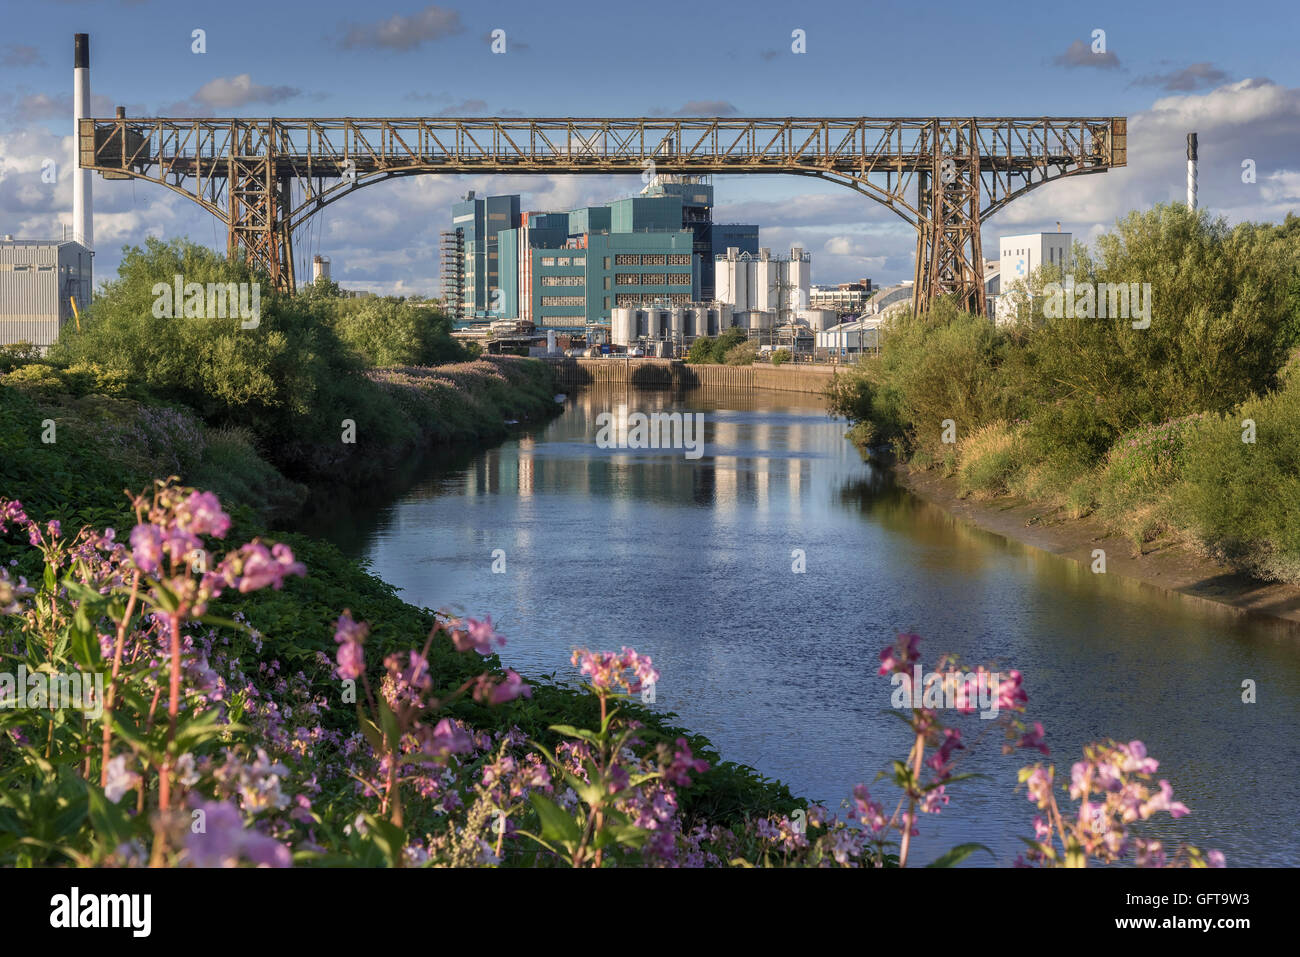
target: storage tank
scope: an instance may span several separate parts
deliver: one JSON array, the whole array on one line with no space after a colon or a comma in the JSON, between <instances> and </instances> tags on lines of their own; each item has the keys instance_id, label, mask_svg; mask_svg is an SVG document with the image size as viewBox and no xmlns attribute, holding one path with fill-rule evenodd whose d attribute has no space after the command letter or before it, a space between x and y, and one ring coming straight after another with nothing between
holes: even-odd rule
<instances>
[{"instance_id":1,"label":"storage tank","mask_svg":"<svg viewBox=\"0 0 1300 957\"><path fill-rule=\"evenodd\" d=\"M669 325L666 338L671 341L682 342L686 334L686 311L684 307L679 306L671 309L669 313Z\"/></svg>"},{"instance_id":2,"label":"storage tank","mask_svg":"<svg viewBox=\"0 0 1300 957\"><path fill-rule=\"evenodd\" d=\"M630 307L616 307L611 312L611 340L613 344L623 346L629 345L635 337L635 316L636 310Z\"/></svg>"},{"instance_id":3,"label":"storage tank","mask_svg":"<svg viewBox=\"0 0 1300 957\"><path fill-rule=\"evenodd\" d=\"M796 311L797 318L804 321L814 333L824 331L835 325L838 321L838 316L835 310L818 308L803 308Z\"/></svg>"},{"instance_id":4,"label":"storage tank","mask_svg":"<svg viewBox=\"0 0 1300 957\"><path fill-rule=\"evenodd\" d=\"M790 304L792 308L799 308L808 306L810 301L810 280L811 268L810 257L801 246L791 247L787 281L791 288L787 290Z\"/></svg>"},{"instance_id":5,"label":"storage tank","mask_svg":"<svg viewBox=\"0 0 1300 957\"><path fill-rule=\"evenodd\" d=\"M655 308L643 310L644 318L644 325L638 320L638 329L645 337L653 340L660 338L661 333L660 314L660 310Z\"/></svg>"}]
</instances>

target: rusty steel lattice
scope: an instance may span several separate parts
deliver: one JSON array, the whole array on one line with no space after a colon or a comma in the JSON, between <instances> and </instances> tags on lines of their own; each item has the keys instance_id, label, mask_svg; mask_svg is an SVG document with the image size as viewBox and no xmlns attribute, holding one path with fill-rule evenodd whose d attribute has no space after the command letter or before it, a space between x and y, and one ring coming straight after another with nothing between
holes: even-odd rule
<instances>
[{"instance_id":1,"label":"rusty steel lattice","mask_svg":"<svg viewBox=\"0 0 1300 957\"><path fill-rule=\"evenodd\" d=\"M281 289L294 289L292 235L310 216L341 197L376 181L422 173L642 173L651 168L663 173L788 174L815 176L848 186L891 209L918 231L914 306L926 309L938 295L950 294L969 309L985 308L980 223L1007 203L1042 183L1068 176L1101 172L1126 165L1126 118L602 118L145 119L120 117L79 121L80 165L113 178L135 177L159 183L194 200L227 224L229 253L242 253Z\"/></svg>"}]
</instances>

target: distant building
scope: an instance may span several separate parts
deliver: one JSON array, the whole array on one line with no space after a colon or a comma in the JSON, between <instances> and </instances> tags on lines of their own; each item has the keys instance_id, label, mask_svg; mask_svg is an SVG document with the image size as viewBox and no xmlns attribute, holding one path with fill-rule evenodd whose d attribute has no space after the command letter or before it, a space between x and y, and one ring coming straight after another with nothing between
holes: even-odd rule
<instances>
[{"instance_id":1,"label":"distant building","mask_svg":"<svg viewBox=\"0 0 1300 957\"><path fill-rule=\"evenodd\" d=\"M676 306L713 298L714 258L719 242L757 255L758 226L712 223L713 188L706 175L665 174L654 177L638 195L566 212L519 212L519 196L467 199L453 207L453 230L442 235L442 295L449 311L461 322L489 319L521 319L548 328L577 332L608 324L615 307Z\"/></svg>"},{"instance_id":2,"label":"distant building","mask_svg":"<svg viewBox=\"0 0 1300 957\"><path fill-rule=\"evenodd\" d=\"M799 309L807 307L810 297L811 255L801 247L792 247L789 257L772 256L770 248L761 247L755 256L732 247L715 259L715 295L717 300L731 305L736 312L761 312L773 314L778 325L787 322Z\"/></svg>"},{"instance_id":3,"label":"distant building","mask_svg":"<svg viewBox=\"0 0 1300 957\"><path fill-rule=\"evenodd\" d=\"M55 343L64 325L74 318L73 300L78 311L90 306L92 291L92 252L79 242L52 240L16 240L7 235L0 243L0 346L26 341L45 350Z\"/></svg>"},{"instance_id":4,"label":"distant building","mask_svg":"<svg viewBox=\"0 0 1300 957\"><path fill-rule=\"evenodd\" d=\"M476 318L487 319L492 311L492 292L500 286L498 233L517 227L520 222L520 199L518 195L492 196L477 199L471 190L463 200L452 206L452 230L442 234L443 260L442 264L443 294L447 307L455 318L466 321Z\"/></svg>"},{"instance_id":5,"label":"distant building","mask_svg":"<svg viewBox=\"0 0 1300 957\"><path fill-rule=\"evenodd\" d=\"M1064 275L1071 267L1072 233L1058 232L1051 233L1036 233L999 237L1000 252L997 299L991 307L991 315L1000 323L1014 320L1014 306L1007 294L1017 280L1027 281L1034 271L1044 266L1056 266Z\"/></svg>"},{"instance_id":6,"label":"distant building","mask_svg":"<svg viewBox=\"0 0 1300 957\"><path fill-rule=\"evenodd\" d=\"M810 287L809 307L831 309L841 316L851 315L856 316L866 311L868 302L873 291L872 282L868 277L854 282L840 283L836 285L814 285Z\"/></svg>"},{"instance_id":7,"label":"distant building","mask_svg":"<svg viewBox=\"0 0 1300 957\"><path fill-rule=\"evenodd\" d=\"M579 331L590 325L607 324L615 307L657 304L678 305L700 300L700 260L694 253L696 234L680 227L681 203L677 197L633 197L596 207L589 207L568 213L525 213L518 228L501 232L501 317L533 321L537 326Z\"/></svg>"},{"instance_id":8,"label":"distant building","mask_svg":"<svg viewBox=\"0 0 1300 957\"><path fill-rule=\"evenodd\" d=\"M872 317L864 316L860 318L845 321L815 334L815 347L818 352L825 352L831 355L848 356L879 348L881 325L886 321L884 317L878 316Z\"/></svg>"}]
</instances>

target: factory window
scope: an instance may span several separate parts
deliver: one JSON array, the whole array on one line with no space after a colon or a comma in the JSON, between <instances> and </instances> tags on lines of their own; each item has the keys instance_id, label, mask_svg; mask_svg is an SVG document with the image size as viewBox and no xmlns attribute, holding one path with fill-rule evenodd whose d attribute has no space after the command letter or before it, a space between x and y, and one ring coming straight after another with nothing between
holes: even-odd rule
<instances>
[{"instance_id":1,"label":"factory window","mask_svg":"<svg viewBox=\"0 0 1300 957\"><path fill-rule=\"evenodd\" d=\"M541 266L555 266L555 257L543 257L541 260Z\"/></svg>"},{"instance_id":2,"label":"factory window","mask_svg":"<svg viewBox=\"0 0 1300 957\"><path fill-rule=\"evenodd\" d=\"M582 286L584 282L583 276L543 276L541 279L541 286Z\"/></svg>"},{"instance_id":3,"label":"factory window","mask_svg":"<svg viewBox=\"0 0 1300 957\"><path fill-rule=\"evenodd\" d=\"M610 267L610 258L606 255L603 259L603 268L607 271Z\"/></svg>"},{"instance_id":4,"label":"factory window","mask_svg":"<svg viewBox=\"0 0 1300 957\"><path fill-rule=\"evenodd\" d=\"M496 221L506 221L508 217L506 213L494 212L489 214L489 220Z\"/></svg>"},{"instance_id":5,"label":"factory window","mask_svg":"<svg viewBox=\"0 0 1300 957\"><path fill-rule=\"evenodd\" d=\"M543 307L556 306L580 306L585 304L585 298L581 296L542 296L541 304Z\"/></svg>"},{"instance_id":6,"label":"factory window","mask_svg":"<svg viewBox=\"0 0 1300 957\"><path fill-rule=\"evenodd\" d=\"M665 260L666 258L664 254L650 254L641 256L641 265L665 265Z\"/></svg>"},{"instance_id":7,"label":"factory window","mask_svg":"<svg viewBox=\"0 0 1300 957\"><path fill-rule=\"evenodd\" d=\"M581 257L573 257L573 266L586 266L586 256Z\"/></svg>"},{"instance_id":8,"label":"factory window","mask_svg":"<svg viewBox=\"0 0 1300 957\"><path fill-rule=\"evenodd\" d=\"M665 274L642 274L640 278L643 285L666 285L666 278Z\"/></svg>"},{"instance_id":9,"label":"factory window","mask_svg":"<svg viewBox=\"0 0 1300 957\"><path fill-rule=\"evenodd\" d=\"M639 285L641 280L641 275L633 273L623 273L615 275L615 283L618 285Z\"/></svg>"},{"instance_id":10,"label":"factory window","mask_svg":"<svg viewBox=\"0 0 1300 957\"><path fill-rule=\"evenodd\" d=\"M555 260L555 264L558 266L567 266L571 265L571 257L560 257Z\"/></svg>"},{"instance_id":11,"label":"factory window","mask_svg":"<svg viewBox=\"0 0 1300 957\"><path fill-rule=\"evenodd\" d=\"M669 274L668 281L668 285L691 285L692 278L690 274L684 273Z\"/></svg>"},{"instance_id":12,"label":"factory window","mask_svg":"<svg viewBox=\"0 0 1300 957\"><path fill-rule=\"evenodd\" d=\"M29 265L23 264L15 264L13 268L15 272L16 271L24 272L29 271L30 268Z\"/></svg>"},{"instance_id":13,"label":"factory window","mask_svg":"<svg viewBox=\"0 0 1300 957\"><path fill-rule=\"evenodd\" d=\"M641 261L641 256L634 254L616 254L615 259L615 265L639 265Z\"/></svg>"},{"instance_id":14,"label":"factory window","mask_svg":"<svg viewBox=\"0 0 1300 957\"><path fill-rule=\"evenodd\" d=\"M669 254L667 257L667 265L690 265L690 254Z\"/></svg>"},{"instance_id":15,"label":"factory window","mask_svg":"<svg viewBox=\"0 0 1300 957\"><path fill-rule=\"evenodd\" d=\"M603 299L604 305L604 309L607 310L610 308L610 297L606 296Z\"/></svg>"},{"instance_id":16,"label":"factory window","mask_svg":"<svg viewBox=\"0 0 1300 957\"><path fill-rule=\"evenodd\" d=\"M608 291L611 287L611 280L609 276L605 276L603 280L603 288Z\"/></svg>"}]
</instances>

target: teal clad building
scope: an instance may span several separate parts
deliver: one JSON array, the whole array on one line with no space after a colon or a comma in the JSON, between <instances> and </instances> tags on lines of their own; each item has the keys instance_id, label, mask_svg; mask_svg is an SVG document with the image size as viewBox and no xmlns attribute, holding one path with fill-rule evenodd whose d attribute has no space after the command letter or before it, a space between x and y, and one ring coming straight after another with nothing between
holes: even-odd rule
<instances>
[{"instance_id":1,"label":"teal clad building","mask_svg":"<svg viewBox=\"0 0 1300 957\"><path fill-rule=\"evenodd\" d=\"M668 177L659 177L640 195L562 213L516 212L516 222L493 232L495 283L484 285L481 301L475 286L474 302L496 303L486 318L530 320L539 328L581 333L591 324L609 324L613 307L657 304L679 305L713 298L713 257L730 245L757 254L758 226L713 226L709 218L713 189L699 177L678 177L691 182L661 182ZM518 210L518 196L487 198L484 213ZM453 211L465 216L465 204L457 204ZM725 240L723 248L714 250L716 240Z\"/></svg>"}]
</instances>

